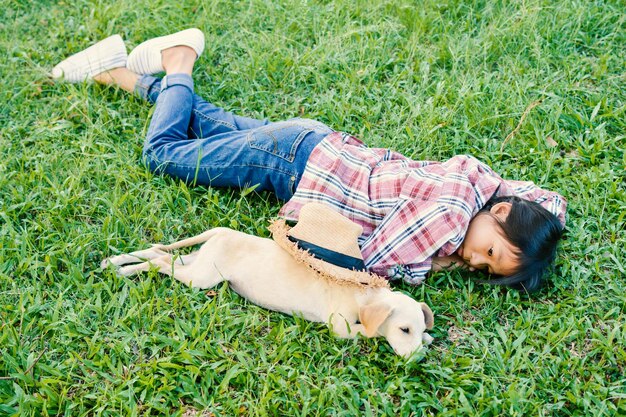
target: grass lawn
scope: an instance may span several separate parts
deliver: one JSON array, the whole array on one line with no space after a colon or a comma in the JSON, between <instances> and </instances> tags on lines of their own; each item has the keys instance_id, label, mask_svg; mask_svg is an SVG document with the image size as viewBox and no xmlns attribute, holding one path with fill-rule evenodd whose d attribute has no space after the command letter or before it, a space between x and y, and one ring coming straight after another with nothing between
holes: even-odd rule
<instances>
[{"instance_id":1,"label":"grass lawn","mask_svg":"<svg viewBox=\"0 0 626 417\"><path fill-rule=\"evenodd\" d=\"M59 2L0 0L0 332L0 415L31 416L133 415L222 416L310 415L377 416L626 416L626 155L626 7L622 1L546 0L504 1L424 0L371 1L84 0ZM337 340L322 326L253 306L222 285L213 292L193 290L153 272L128 280L98 267L101 258L156 242L170 242L220 225L267 237L267 223L281 206L272 195L191 186L149 173L141 162L141 148L152 109L139 99L111 87L54 84L45 75L61 58L111 34L120 33L132 48L144 39L195 26L207 33L207 48L193 72L198 92L214 103L241 114L278 120L299 116L317 119L359 137L371 146L390 147L416 159L445 159L463 152L477 156L506 178L530 180L569 199L567 234L546 288L531 296L475 283L468 272L433 273L419 288L398 283L394 287L430 304L435 314L434 344L410 363L395 356L385 340Z\"/></svg>"}]
</instances>

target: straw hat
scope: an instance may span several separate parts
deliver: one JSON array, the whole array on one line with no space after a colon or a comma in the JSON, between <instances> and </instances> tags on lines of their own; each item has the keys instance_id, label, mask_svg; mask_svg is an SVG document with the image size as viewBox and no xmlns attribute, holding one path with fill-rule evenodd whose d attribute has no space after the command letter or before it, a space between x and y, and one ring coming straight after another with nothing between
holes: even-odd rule
<instances>
[{"instance_id":1,"label":"straw hat","mask_svg":"<svg viewBox=\"0 0 626 417\"><path fill-rule=\"evenodd\" d=\"M298 223L293 227L289 227L283 219L278 219L272 222L269 228L275 242L290 254L299 262L306 264L316 272L318 276L343 284L367 287L389 287L388 281L384 278L366 271L363 259L357 241L362 232L362 227L343 216L329 207L319 203L308 203L301 207Z\"/></svg>"}]
</instances>

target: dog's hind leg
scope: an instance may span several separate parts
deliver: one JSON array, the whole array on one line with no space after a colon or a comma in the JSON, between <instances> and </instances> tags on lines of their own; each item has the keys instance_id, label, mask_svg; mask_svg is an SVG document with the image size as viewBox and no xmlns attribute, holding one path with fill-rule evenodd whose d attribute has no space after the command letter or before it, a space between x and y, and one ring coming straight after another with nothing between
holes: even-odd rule
<instances>
[{"instance_id":1,"label":"dog's hind leg","mask_svg":"<svg viewBox=\"0 0 626 417\"><path fill-rule=\"evenodd\" d=\"M157 258L166 255L169 251L206 242L212 237L224 231L226 228L217 228L210 229L199 235L167 245L159 244L154 244L151 248L132 252L127 254L123 254L107 258L101 262L101 267L106 269L109 265L118 266L143 262ZM195 256L190 258L190 254L177 259L181 264L190 263ZM186 256L189 257L186 261Z\"/></svg>"},{"instance_id":2,"label":"dog's hind leg","mask_svg":"<svg viewBox=\"0 0 626 417\"><path fill-rule=\"evenodd\" d=\"M145 262L145 261L154 259L169 254L155 245L148 249L136 251L129 253L110 257L103 260L101 264L101 268L105 268L111 265L116 266L120 266L129 264Z\"/></svg>"},{"instance_id":3,"label":"dog's hind leg","mask_svg":"<svg viewBox=\"0 0 626 417\"><path fill-rule=\"evenodd\" d=\"M206 269L193 264L193 260L198 252L194 253L180 257L175 257L169 254L138 264L125 266L119 269L118 273L123 276L128 276L147 271L154 267L158 272L172 277L185 284L190 285L195 288L210 288L225 280L213 267L209 272Z\"/></svg>"},{"instance_id":4,"label":"dog's hind leg","mask_svg":"<svg viewBox=\"0 0 626 417\"><path fill-rule=\"evenodd\" d=\"M153 268L158 268L158 272L163 272L161 270L165 263L170 269L173 267L171 254L166 254L158 258L154 258L140 263L136 263L131 265L127 265L122 267L117 270L117 274L121 276L129 276L134 275L141 272L145 272Z\"/></svg>"},{"instance_id":5,"label":"dog's hind leg","mask_svg":"<svg viewBox=\"0 0 626 417\"><path fill-rule=\"evenodd\" d=\"M182 283L183 283L194 288L204 289L213 287L221 282L226 280L224 276L222 276L216 268L212 267L207 271L205 268L200 268L196 265L176 265L168 271L160 269L160 272L166 273Z\"/></svg>"}]
</instances>

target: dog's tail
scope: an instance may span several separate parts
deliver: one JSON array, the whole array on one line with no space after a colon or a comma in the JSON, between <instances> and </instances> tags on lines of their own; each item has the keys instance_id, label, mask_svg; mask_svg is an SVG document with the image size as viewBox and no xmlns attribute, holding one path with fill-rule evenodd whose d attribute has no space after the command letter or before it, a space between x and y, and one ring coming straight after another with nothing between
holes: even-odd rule
<instances>
[{"instance_id":1,"label":"dog's tail","mask_svg":"<svg viewBox=\"0 0 626 417\"><path fill-rule=\"evenodd\" d=\"M230 230L226 228L218 227L217 228L213 228L193 237L189 238L167 245L158 244L154 245L155 248L160 249L165 251L169 251L178 249L203 243L207 241L217 234L222 233L226 230Z\"/></svg>"}]
</instances>

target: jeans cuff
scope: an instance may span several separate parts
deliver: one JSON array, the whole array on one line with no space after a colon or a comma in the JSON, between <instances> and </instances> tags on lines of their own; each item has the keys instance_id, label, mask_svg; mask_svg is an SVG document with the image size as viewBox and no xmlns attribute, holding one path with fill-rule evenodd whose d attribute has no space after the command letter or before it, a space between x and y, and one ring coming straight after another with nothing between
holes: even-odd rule
<instances>
[{"instance_id":1,"label":"jeans cuff","mask_svg":"<svg viewBox=\"0 0 626 417\"><path fill-rule=\"evenodd\" d=\"M135 85L134 92L140 97L145 100L150 101L150 91L155 82L159 81L159 79L150 75L142 75L138 80Z\"/></svg>"},{"instance_id":2,"label":"jeans cuff","mask_svg":"<svg viewBox=\"0 0 626 417\"><path fill-rule=\"evenodd\" d=\"M194 91L194 84L193 80L191 76L186 74L171 74L165 76L161 81L161 92L171 87L178 85L186 87L193 93Z\"/></svg>"}]
</instances>

